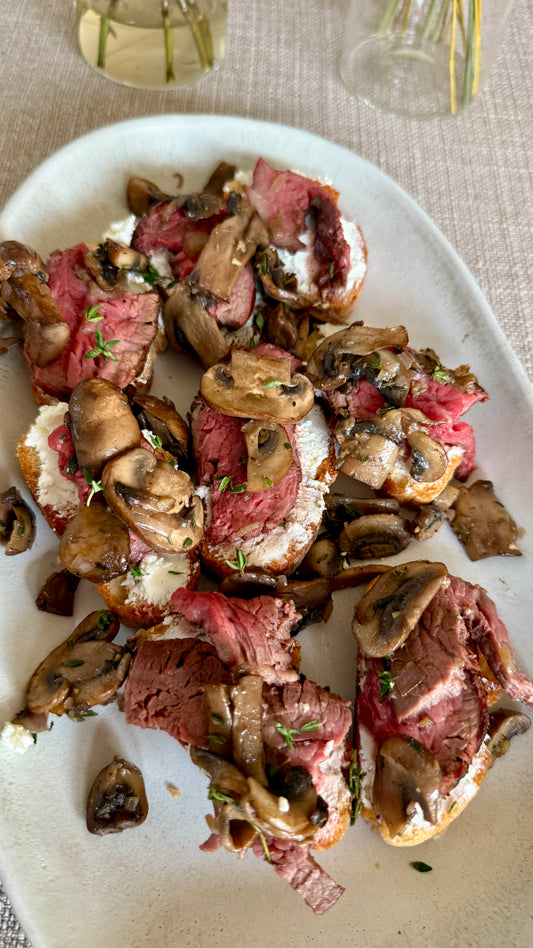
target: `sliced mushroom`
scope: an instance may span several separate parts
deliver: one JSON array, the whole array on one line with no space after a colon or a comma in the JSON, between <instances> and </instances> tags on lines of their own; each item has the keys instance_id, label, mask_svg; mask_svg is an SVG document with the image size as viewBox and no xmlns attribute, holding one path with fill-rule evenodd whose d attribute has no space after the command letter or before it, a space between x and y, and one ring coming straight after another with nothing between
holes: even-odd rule
<instances>
[{"instance_id":1,"label":"sliced mushroom","mask_svg":"<svg viewBox=\"0 0 533 948\"><path fill-rule=\"evenodd\" d=\"M161 399L151 395L136 396L132 409L136 413L139 426L150 430L157 440L157 444L170 453L180 461L186 461L188 454L190 437L187 424L176 409L174 403L169 399L165 397Z\"/></svg>"},{"instance_id":2,"label":"sliced mushroom","mask_svg":"<svg viewBox=\"0 0 533 948\"><path fill-rule=\"evenodd\" d=\"M400 507L399 502L394 498L379 497L361 498L329 491L325 498L327 518L334 523L345 523L367 514L384 513L398 514Z\"/></svg>"},{"instance_id":3,"label":"sliced mushroom","mask_svg":"<svg viewBox=\"0 0 533 948\"><path fill-rule=\"evenodd\" d=\"M9 556L16 555L30 549L35 537L35 518L29 507L22 499L20 493L16 487L12 486L0 495L0 540L6 544L5 554Z\"/></svg>"},{"instance_id":4,"label":"sliced mushroom","mask_svg":"<svg viewBox=\"0 0 533 948\"><path fill-rule=\"evenodd\" d=\"M389 738L382 744L377 755L375 776L373 787L373 804L378 818L385 823L392 837L399 836L415 816L417 807L421 809L424 819L433 824L437 822L437 809L442 778L442 773L439 763L432 753L416 740L398 735Z\"/></svg>"},{"instance_id":5,"label":"sliced mushroom","mask_svg":"<svg viewBox=\"0 0 533 948\"><path fill-rule=\"evenodd\" d=\"M0 244L0 301L10 307L24 322L25 349L29 359L39 367L46 367L62 353L70 337L70 328L61 313L47 285L44 264L32 249L15 241L6 241Z\"/></svg>"},{"instance_id":6,"label":"sliced mushroom","mask_svg":"<svg viewBox=\"0 0 533 948\"><path fill-rule=\"evenodd\" d=\"M119 620L111 613L99 611L90 614L79 624L66 641L52 651L38 667L30 679L26 693L26 704L31 712L52 712L59 715L79 709L83 710L106 702L114 695L125 679L131 659L130 653L112 641L119 629Z\"/></svg>"},{"instance_id":7,"label":"sliced mushroom","mask_svg":"<svg viewBox=\"0 0 533 948\"><path fill-rule=\"evenodd\" d=\"M106 462L115 455L139 445L141 441L141 433L127 398L112 382L100 377L83 380L77 384L72 393L69 403L69 415L71 432L79 467L94 476L98 476Z\"/></svg>"},{"instance_id":8,"label":"sliced mushroom","mask_svg":"<svg viewBox=\"0 0 533 948\"><path fill-rule=\"evenodd\" d=\"M339 445L336 467L341 472L375 489L380 489L393 470L399 454L399 445L391 439L372 421L355 422L351 419L345 419L338 423L335 429L335 438Z\"/></svg>"},{"instance_id":9,"label":"sliced mushroom","mask_svg":"<svg viewBox=\"0 0 533 948\"><path fill-rule=\"evenodd\" d=\"M194 296L186 284L178 283L164 305L163 316L167 337L171 347L179 352L188 348L195 352L204 368L209 368L224 359L229 352L229 347L216 321L209 313L199 297Z\"/></svg>"},{"instance_id":10,"label":"sliced mushroom","mask_svg":"<svg viewBox=\"0 0 533 948\"><path fill-rule=\"evenodd\" d=\"M314 392L310 381L301 374L291 375L291 359L260 357L247 350L233 349L231 353L231 363L215 365L202 375L200 388L202 396L211 408L224 414L286 424L292 424L302 419L314 405Z\"/></svg>"},{"instance_id":11,"label":"sliced mushroom","mask_svg":"<svg viewBox=\"0 0 533 948\"><path fill-rule=\"evenodd\" d=\"M448 574L444 564L425 561L413 561L390 569L372 582L355 608L352 630L363 653L373 657L383 657L393 652L402 645L418 622L423 612L446 580Z\"/></svg>"},{"instance_id":12,"label":"sliced mushroom","mask_svg":"<svg viewBox=\"0 0 533 948\"><path fill-rule=\"evenodd\" d=\"M342 568L343 561L338 547L334 540L328 537L324 537L317 540L311 547L303 561L300 570L303 575L308 575L329 578L337 574Z\"/></svg>"},{"instance_id":13,"label":"sliced mushroom","mask_svg":"<svg viewBox=\"0 0 533 948\"><path fill-rule=\"evenodd\" d=\"M265 764L262 727L262 705L263 681L261 677L253 675L243 675L231 689L233 761L238 768L246 777L253 777L262 784L266 786L267 782L265 771Z\"/></svg>"},{"instance_id":14,"label":"sliced mushroom","mask_svg":"<svg viewBox=\"0 0 533 948\"><path fill-rule=\"evenodd\" d=\"M330 336L314 350L307 367L307 374L315 386L325 391L332 391L339 388L350 378L354 357L361 357L390 346L404 349L408 342L408 334L403 326L382 329L370 327L358 322Z\"/></svg>"},{"instance_id":15,"label":"sliced mushroom","mask_svg":"<svg viewBox=\"0 0 533 948\"><path fill-rule=\"evenodd\" d=\"M181 553L195 549L203 535L203 508L200 498L193 494L193 484L188 475L165 461L160 460L147 449L136 448L113 459L105 466L102 477L102 488L106 501L119 517L153 549L166 554Z\"/></svg>"},{"instance_id":16,"label":"sliced mushroom","mask_svg":"<svg viewBox=\"0 0 533 948\"><path fill-rule=\"evenodd\" d=\"M112 291L123 292L127 287L129 279L129 271L146 271L150 263L147 256L131 247L120 244L113 240L109 239L104 242L88 249L84 255L84 263L91 276L99 287L107 292ZM150 290L150 286L146 284L146 290Z\"/></svg>"},{"instance_id":17,"label":"sliced mushroom","mask_svg":"<svg viewBox=\"0 0 533 948\"><path fill-rule=\"evenodd\" d=\"M444 521L449 519L448 512L449 508L454 504L459 492L458 488L448 484L435 498L430 504L425 504L418 509L415 516L410 522L410 529L413 536L416 540L421 541L428 539L437 532Z\"/></svg>"},{"instance_id":18,"label":"sliced mushroom","mask_svg":"<svg viewBox=\"0 0 533 948\"><path fill-rule=\"evenodd\" d=\"M148 180L137 176L133 176L128 179L127 186L127 199L128 207L131 213L138 217L142 217L156 204L166 200L171 200L171 196L166 194L154 184Z\"/></svg>"},{"instance_id":19,"label":"sliced mushroom","mask_svg":"<svg viewBox=\"0 0 533 948\"><path fill-rule=\"evenodd\" d=\"M101 770L96 777L90 789L87 802L86 821L88 831L98 836L119 832L140 825L145 821L149 809L143 776L139 768L128 761L115 757L112 762Z\"/></svg>"},{"instance_id":20,"label":"sliced mushroom","mask_svg":"<svg viewBox=\"0 0 533 948\"><path fill-rule=\"evenodd\" d=\"M222 161L215 168L203 188L203 192L210 194L222 195L224 191L224 187L226 183L232 181L235 176L237 169L235 165Z\"/></svg>"},{"instance_id":21,"label":"sliced mushroom","mask_svg":"<svg viewBox=\"0 0 533 948\"><path fill-rule=\"evenodd\" d=\"M36 598L36 605L39 610L54 614L68 616L73 616L75 593L79 584L79 578L66 569L52 572L41 588Z\"/></svg>"},{"instance_id":22,"label":"sliced mushroom","mask_svg":"<svg viewBox=\"0 0 533 948\"><path fill-rule=\"evenodd\" d=\"M478 480L468 487L460 486L454 506L455 515L452 524L452 529L464 547L470 559L474 561L493 556L520 556L521 552L517 546L518 534L517 526L501 502L496 498L492 482L485 480Z\"/></svg>"},{"instance_id":23,"label":"sliced mushroom","mask_svg":"<svg viewBox=\"0 0 533 948\"><path fill-rule=\"evenodd\" d=\"M242 426L242 432L245 440L247 451L246 480L247 491L255 492L270 488L279 483L287 475L293 460L293 451L288 435L284 428L276 423L251 420Z\"/></svg>"},{"instance_id":24,"label":"sliced mushroom","mask_svg":"<svg viewBox=\"0 0 533 948\"><path fill-rule=\"evenodd\" d=\"M234 213L213 228L205 245L201 252L194 270L189 279L190 284L202 292L208 293L216 299L228 301L237 279L243 268L252 258L258 246L267 246L268 236L265 225L247 198L239 196L232 206Z\"/></svg>"},{"instance_id":25,"label":"sliced mushroom","mask_svg":"<svg viewBox=\"0 0 533 948\"><path fill-rule=\"evenodd\" d=\"M510 747L510 742L512 738L527 731L531 724L531 719L524 713L516 711L502 709L491 713L489 717L488 742L493 757L500 757L506 754Z\"/></svg>"},{"instance_id":26,"label":"sliced mushroom","mask_svg":"<svg viewBox=\"0 0 533 948\"><path fill-rule=\"evenodd\" d=\"M231 758L233 750L232 741L232 712L228 686L222 683L214 683L208 682L203 685L203 690L208 713L209 728L208 741L210 749L220 757L227 759Z\"/></svg>"},{"instance_id":27,"label":"sliced mushroom","mask_svg":"<svg viewBox=\"0 0 533 948\"><path fill-rule=\"evenodd\" d=\"M269 342L286 350L293 350L297 344L299 339L299 331L300 321L296 313L287 306L280 303L274 308L269 308L265 320L265 325L266 335Z\"/></svg>"},{"instance_id":28,"label":"sliced mushroom","mask_svg":"<svg viewBox=\"0 0 533 948\"><path fill-rule=\"evenodd\" d=\"M423 430L414 430L406 436L411 449L411 458L410 467L413 478L418 481L427 482L436 482L445 474L448 462L448 458L444 447Z\"/></svg>"},{"instance_id":29,"label":"sliced mushroom","mask_svg":"<svg viewBox=\"0 0 533 948\"><path fill-rule=\"evenodd\" d=\"M68 571L76 576L94 583L106 582L127 572L129 567L130 542L128 528L116 514L96 499L88 506L81 507L67 525L59 543L59 558Z\"/></svg>"},{"instance_id":30,"label":"sliced mushroom","mask_svg":"<svg viewBox=\"0 0 533 948\"><path fill-rule=\"evenodd\" d=\"M405 521L401 516L394 514L369 514L345 524L344 528L337 539L341 552L360 559L379 558L396 554L405 549L411 541L411 537Z\"/></svg>"}]
</instances>

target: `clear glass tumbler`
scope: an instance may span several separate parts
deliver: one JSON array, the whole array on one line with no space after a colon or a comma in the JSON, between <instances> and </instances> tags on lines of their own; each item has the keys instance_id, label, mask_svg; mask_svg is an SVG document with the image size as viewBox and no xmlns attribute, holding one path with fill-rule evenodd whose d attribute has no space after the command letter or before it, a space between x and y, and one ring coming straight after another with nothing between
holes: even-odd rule
<instances>
[{"instance_id":1,"label":"clear glass tumbler","mask_svg":"<svg viewBox=\"0 0 533 948\"><path fill-rule=\"evenodd\" d=\"M389 112L423 118L458 114L474 100L479 93L489 68L496 58L506 22L515 0L351 0L345 31L340 62L340 74L349 91L368 104Z\"/></svg>"},{"instance_id":2,"label":"clear glass tumbler","mask_svg":"<svg viewBox=\"0 0 533 948\"><path fill-rule=\"evenodd\" d=\"M81 53L90 66L109 78L130 86L153 89L167 89L197 80L221 63L225 55L227 0L75 0L78 17L78 36Z\"/></svg>"}]
</instances>

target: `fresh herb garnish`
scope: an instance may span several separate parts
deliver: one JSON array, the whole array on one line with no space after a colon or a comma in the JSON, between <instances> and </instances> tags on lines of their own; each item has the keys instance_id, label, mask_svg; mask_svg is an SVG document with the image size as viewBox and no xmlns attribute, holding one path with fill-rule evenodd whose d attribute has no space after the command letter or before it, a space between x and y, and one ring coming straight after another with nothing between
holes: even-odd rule
<instances>
[{"instance_id":1,"label":"fresh herb garnish","mask_svg":"<svg viewBox=\"0 0 533 948\"><path fill-rule=\"evenodd\" d=\"M83 474L86 481L89 485L91 489L87 500L86 505L89 506L94 495L102 490L102 485L101 481L96 481L92 476L87 469L83 469Z\"/></svg>"},{"instance_id":2,"label":"fresh herb garnish","mask_svg":"<svg viewBox=\"0 0 533 948\"><path fill-rule=\"evenodd\" d=\"M114 340L104 341L101 331L99 329L95 329L95 336L96 346L87 353L84 357L85 360L101 357L105 361L111 360L117 362L119 361L118 357L113 353L110 350L119 343L120 340Z\"/></svg>"},{"instance_id":3,"label":"fresh herb garnish","mask_svg":"<svg viewBox=\"0 0 533 948\"><path fill-rule=\"evenodd\" d=\"M312 732L318 730L324 723L324 721L313 720L304 724L299 728L285 728L280 722L276 722L275 726L278 731L289 748L293 750L294 746L293 737L298 734Z\"/></svg>"},{"instance_id":4,"label":"fresh herb garnish","mask_svg":"<svg viewBox=\"0 0 533 948\"><path fill-rule=\"evenodd\" d=\"M84 660L78 659L71 659L60 663L61 666L71 668L80 666L85 664Z\"/></svg>"},{"instance_id":5,"label":"fresh herb garnish","mask_svg":"<svg viewBox=\"0 0 533 948\"><path fill-rule=\"evenodd\" d=\"M97 712L96 712L91 709L70 709L67 713L68 718L74 721L79 722L83 722L87 717L97 716Z\"/></svg>"},{"instance_id":6,"label":"fresh herb garnish","mask_svg":"<svg viewBox=\"0 0 533 948\"><path fill-rule=\"evenodd\" d=\"M447 382L451 382L450 372L438 363L433 370L431 374L431 378L435 381L440 383Z\"/></svg>"},{"instance_id":7,"label":"fresh herb garnish","mask_svg":"<svg viewBox=\"0 0 533 948\"><path fill-rule=\"evenodd\" d=\"M151 264L147 269L141 273L143 280L147 283L153 285L159 282L160 277L158 272Z\"/></svg>"},{"instance_id":8,"label":"fresh herb garnish","mask_svg":"<svg viewBox=\"0 0 533 948\"><path fill-rule=\"evenodd\" d=\"M141 577L145 575L146 575L145 571L141 568L137 566L133 565L132 565L129 570L131 574L135 577Z\"/></svg>"},{"instance_id":9,"label":"fresh herb garnish","mask_svg":"<svg viewBox=\"0 0 533 948\"><path fill-rule=\"evenodd\" d=\"M263 475L263 480L266 487L269 488L273 487L273 482L270 477L266 476L268 475Z\"/></svg>"},{"instance_id":10,"label":"fresh herb garnish","mask_svg":"<svg viewBox=\"0 0 533 948\"><path fill-rule=\"evenodd\" d=\"M361 769L357 761L356 752L355 753L355 758L350 766L348 774L348 786L352 799L350 824L354 825L360 813L361 807L360 797L361 787Z\"/></svg>"},{"instance_id":11,"label":"fresh herb garnish","mask_svg":"<svg viewBox=\"0 0 533 948\"><path fill-rule=\"evenodd\" d=\"M113 622L115 618L114 614L105 610L100 610L98 615L97 624L97 628L102 631L106 631Z\"/></svg>"},{"instance_id":12,"label":"fresh herb garnish","mask_svg":"<svg viewBox=\"0 0 533 948\"><path fill-rule=\"evenodd\" d=\"M183 541L183 549L187 549L191 546L193 542L192 538L188 537Z\"/></svg>"},{"instance_id":13,"label":"fresh herb garnish","mask_svg":"<svg viewBox=\"0 0 533 948\"><path fill-rule=\"evenodd\" d=\"M225 560L226 564L235 570L239 571L243 571L247 563L247 559L240 549L236 549L236 562Z\"/></svg>"},{"instance_id":14,"label":"fresh herb garnish","mask_svg":"<svg viewBox=\"0 0 533 948\"><path fill-rule=\"evenodd\" d=\"M96 304L90 306L85 310L84 315L85 320L89 322L99 322L103 320L103 317L100 313L100 304Z\"/></svg>"},{"instance_id":15,"label":"fresh herb garnish","mask_svg":"<svg viewBox=\"0 0 533 948\"><path fill-rule=\"evenodd\" d=\"M277 379L273 379L263 383L263 387L267 389L283 386L281 385L285 384L281 381Z\"/></svg>"},{"instance_id":16,"label":"fresh herb garnish","mask_svg":"<svg viewBox=\"0 0 533 948\"><path fill-rule=\"evenodd\" d=\"M424 873L432 871L432 867L426 863L421 861L414 861L409 863L415 870L419 872Z\"/></svg>"},{"instance_id":17,"label":"fresh herb garnish","mask_svg":"<svg viewBox=\"0 0 533 948\"><path fill-rule=\"evenodd\" d=\"M378 678L380 683L380 687L378 696L380 699L385 696L388 692L394 688L394 682L391 675L390 671L384 669L383 671L378 672Z\"/></svg>"},{"instance_id":18,"label":"fresh herb garnish","mask_svg":"<svg viewBox=\"0 0 533 948\"><path fill-rule=\"evenodd\" d=\"M248 817L238 802L228 794L221 790L215 785L210 785L208 793L208 799L220 803L226 803L235 808L241 814L243 818L256 832L259 835L267 861L271 863L271 857L266 840L265 836L261 829L252 821Z\"/></svg>"},{"instance_id":19,"label":"fresh herb garnish","mask_svg":"<svg viewBox=\"0 0 533 948\"><path fill-rule=\"evenodd\" d=\"M73 455L67 464L66 468L66 472L67 476L72 477L78 469L78 463L76 455Z\"/></svg>"}]
</instances>

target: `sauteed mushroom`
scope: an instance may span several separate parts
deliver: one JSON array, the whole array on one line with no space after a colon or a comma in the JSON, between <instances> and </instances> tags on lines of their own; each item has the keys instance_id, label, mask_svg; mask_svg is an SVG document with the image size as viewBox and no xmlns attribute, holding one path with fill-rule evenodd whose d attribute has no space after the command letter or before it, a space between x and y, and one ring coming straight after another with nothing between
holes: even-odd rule
<instances>
[{"instance_id":1,"label":"sauteed mushroom","mask_svg":"<svg viewBox=\"0 0 533 948\"><path fill-rule=\"evenodd\" d=\"M15 241L6 241L0 244L0 309L2 303L10 307L24 322L25 349L30 359L39 367L46 367L62 353L70 337L70 329L51 294L46 282L46 276L44 264L32 249Z\"/></svg>"},{"instance_id":2,"label":"sauteed mushroom","mask_svg":"<svg viewBox=\"0 0 533 948\"><path fill-rule=\"evenodd\" d=\"M229 415L285 424L292 424L302 419L314 405L314 392L310 381L301 374L291 375L291 359L262 357L246 350L232 349L230 364L221 363L212 367L202 376L200 389L202 395L211 408Z\"/></svg>"},{"instance_id":3,"label":"sauteed mushroom","mask_svg":"<svg viewBox=\"0 0 533 948\"><path fill-rule=\"evenodd\" d=\"M26 693L26 705L31 712L52 712L59 715L78 709L82 711L97 704L103 704L112 697L124 681L132 656L121 646L112 642L119 629L119 621L111 612L95 611L87 616L63 643L51 652L38 667L30 679Z\"/></svg>"},{"instance_id":4,"label":"sauteed mushroom","mask_svg":"<svg viewBox=\"0 0 533 948\"><path fill-rule=\"evenodd\" d=\"M142 824L148 815L148 804L143 776L139 768L128 761L115 757L112 762L102 769L96 777L90 789L87 802L86 821L89 832L98 835L121 832L126 829Z\"/></svg>"},{"instance_id":5,"label":"sauteed mushroom","mask_svg":"<svg viewBox=\"0 0 533 948\"><path fill-rule=\"evenodd\" d=\"M488 743L493 757L500 757L506 754L510 747L510 742L512 738L527 731L531 724L531 719L524 713L517 711L503 709L491 713L489 717Z\"/></svg>"},{"instance_id":6,"label":"sauteed mushroom","mask_svg":"<svg viewBox=\"0 0 533 948\"><path fill-rule=\"evenodd\" d=\"M332 391L339 388L350 378L354 358L366 355L389 346L404 349L408 342L407 332L403 326L382 329L370 327L358 322L349 327L331 335L314 350L307 367L307 374L315 386L325 391Z\"/></svg>"},{"instance_id":7,"label":"sauteed mushroom","mask_svg":"<svg viewBox=\"0 0 533 948\"><path fill-rule=\"evenodd\" d=\"M183 461L187 459L189 444L189 430L185 421L177 411L172 401L165 397L161 399L151 395L136 396L133 406L133 410L137 415L137 420L140 427L148 429L153 433L161 447L170 453L179 460Z\"/></svg>"},{"instance_id":8,"label":"sauteed mushroom","mask_svg":"<svg viewBox=\"0 0 533 948\"><path fill-rule=\"evenodd\" d=\"M208 293L215 298L227 301L244 266L250 261L258 246L265 246L268 242L267 230L261 219L247 198L236 194L231 206L234 213L213 228L205 245L201 252L195 268L189 279L190 284L201 291Z\"/></svg>"},{"instance_id":9,"label":"sauteed mushroom","mask_svg":"<svg viewBox=\"0 0 533 948\"><path fill-rule=\"evenodd\" d=\"M417 804L421 808L424 818L434 824L437 818L437 807L442 779L442 772L438 762L431 752L415 739L398 736L389 737L381 746L376 761L376 770L373 788L373 802L378 817L382 819L393 837L401 833L413 818Z\"/></svg>"},{"instance_id":10,"label":"sauteed mushroom","mask_svg":"<svg viewBox=\"0 0 533 948\"><path fill-rule=\"evenodd\" d=\"M36 605L39 610L59 615L72 616L74 609L74 596L79 583L79 578L66 569L51 573L41 588L36 598Z\"/></svg>"},{"instance_id":11,"label":"sauteed mushroom","mask_svg":"<svg viewBox=\"0 0 533 948\"><path fill-rule=\"evenodd\" d=\"M372 582L355 608L352 630L364 654L374 657L384 657L402 645L418 621L423 612L447 578L447 570L443 563L423 561L413 561L390 569Z\"/></svg>"},{"instance_id":12,"label":"sauteed mushroom","mask_svg":"<svg viewBox=\"0 0 533 948\"><path fill-rule=\"evenodd\" d=\"M521 552L517 546L518 532L516 524L502 504L496 499L492 482L485 480L478 480L468 487L460 486L454 506L455 514L452 523L452 528L465 549L470 559L474 561L495 555L510 556L520 556Z\"/></svg>"},{"instance_id":13,"label":"sauteed mushroom","mask_svg":"<svg viewBox=\"0 0 533 948\"><path fill-rule=\"evenodd\" d=\"M393 555L402 551L408 546L411 540L411 536L405 521L400 515L384 513L382 514L368 514L346 523L338 539L339 548L342 552L360 559L378 558Z\"/></svg>"},{"instance_id":14,"label":"sauteed mushroom","mask_svg":"<svg viewBox=\"0 0 533 948\"><path fill-rule=\"evenodd\" d=\"M159 460L148 449L136 448L113 459L105 466L102 477L102 489L107 502L119 517L153 549L163 553L180 553L191 550L199 544L203 534L203 508L200 498L193 494L193 485L185 471L177 470L166 461Z\"/></svg>"},{"instance_id":15,"label":"sauteed mushroom","mask_svg":"<svg viewBox=\"0 0 533 948\"><path fill-rule=\"evenodd\" d=\"M208 368L225 358L229 351L229 347L217 323L204 306L200 297L195 297L185 283L178 283L164 305L163 316L167 336L170 346L179 352L188 347L196 353L203 367Z\"/></svg>"},{"instance_id":16,"label":"sauteed mushroom","mask_svg":"<svg viewBox=\"0 0 533 948\"><path fill-rule=\"evenodd\" d=\"M5 552L8 556L16 555L30 549L35 537L35 519L32 512L28 506L22 499L20 493L16 487L12 486L0 495L0 540L6 543Z\"/></svg>"},{"instance_id":17,"label":"sauteed mushroom","mask_svg":"<svg viewBox=\"0 0 533 948\"><path fill-rule=\"evenodd\" d=\"M71 431L79 467L88 471L92 475L99 475L105 463L113 456L141 444L141 433L126 396L112 382L100 377L82 380L73 390L69 403L69 414Z\"/></svg>"},{"instance_id":18,"label":"sauteed mushroom","mask_svg":"<svg viewBox=\"0 0 533 948\"><path fill-rule=\"evenodd\" d=\"M260 491L274 486L285 477L291 466L293 458L292 447L286 431L281 425L271 422L264 422L252 420L243 425L242 430L247 450L246 483L248 491Z\"/></svg>"},{"instance_id":19,"label":"sauteed mushroom","mask_svg":"<svg viewBox=\"0 0 533 948\"><path fill-rule=\"evenodd\" d=\"M106 582L127 572L129 565L130 542L128 529L124 522L96 498L89 506L82 506L67 525L59 543L59 557L64 566L76 576L94 583Z\"/></svg>"}]
</instances>

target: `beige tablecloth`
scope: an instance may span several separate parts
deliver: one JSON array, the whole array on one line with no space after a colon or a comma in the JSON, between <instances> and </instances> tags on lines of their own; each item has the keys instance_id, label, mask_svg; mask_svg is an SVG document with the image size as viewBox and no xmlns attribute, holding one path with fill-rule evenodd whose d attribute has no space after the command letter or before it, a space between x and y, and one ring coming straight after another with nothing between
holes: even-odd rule
<instances>
[{"instance_id":1,"label":"beige tablecloth","mask_svg":"<svg viewBox=\"0 0 533 948\"><path fill-rule=\"evenodd\" d=\"M83 63L77 49L75 12L71 0L4 0L0 5L0 58L2 77L0 207L43 158L76 137L109 122L130 117L171 112L227 114L271 120L308 130L361 154L395 179L425 210L462 257L476 279L531 380L533 376L533 322L530 306L530 276L533 229L533 72L532 68L533 6L529 0L517 0L501 51L485 91L472 110L460 118L420 122L388 116L374 111L352 99L339 78L336 67L347 3L341 0L229 0L228 54L219 70L196 85L171 92L144 92L116 85L101 78ZM0 946L28 945L0 886Z\"/></svg>"}]
</instances>

